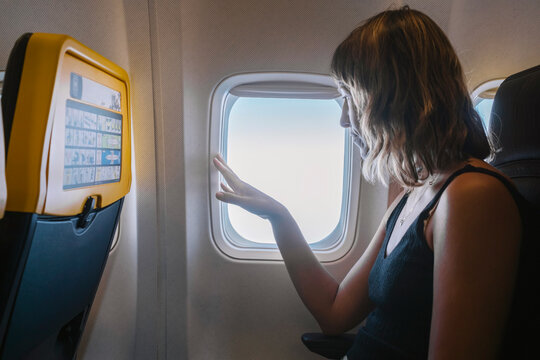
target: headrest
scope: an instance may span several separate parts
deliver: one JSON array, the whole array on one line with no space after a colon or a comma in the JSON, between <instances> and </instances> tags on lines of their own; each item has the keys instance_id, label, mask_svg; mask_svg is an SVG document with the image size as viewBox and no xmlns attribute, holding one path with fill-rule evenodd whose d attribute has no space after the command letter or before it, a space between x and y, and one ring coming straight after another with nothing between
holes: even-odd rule
<instances>
[{"instance_id":1,"label":"headrest","mask_svg":"<svg viewBox=\"0 0 540 360\"><path fill-rule=\"evenodd\" d=\"M540 162L540 65L509 76L501 85L496 94L491 113L490 128L490 133L494 134L500 149L491 164L496 167L517 161L525 161Z\"/></svg>"}]
</instances>

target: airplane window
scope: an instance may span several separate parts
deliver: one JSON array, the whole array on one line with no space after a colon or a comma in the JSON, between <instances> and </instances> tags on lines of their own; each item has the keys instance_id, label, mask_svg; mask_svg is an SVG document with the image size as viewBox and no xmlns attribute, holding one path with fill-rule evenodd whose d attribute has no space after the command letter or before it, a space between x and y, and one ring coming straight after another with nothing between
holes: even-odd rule
<instances>
[{"instance_id":1,"label":"airplane window","mask_svg":"<svg viewBox=\"0 0 540 360\"><path fill-rule=\"evenodd\" d=\"M357 159L353 161L354 152L348 131L340 127L339 123L343 101L332 79L326 75L283 73L238 74L226 79L215 89L212 100L210 132L210 156L221 153L233 170L245 181L274 197L286 206L295 218L307 241L320 261L333 261L344 255L353 245L357 208L350 205L358 203L360 183L359 172ZM210 169L210 199L213 237L218 249L235 259L276 260L281 259L269 222L238 207L219 202L214 198L221 180L217 171Z\"/></svg>"},{"instance_id":2,"label":"airplane window","mask_svg":"<svg viewBox=\"0 0 540 360\"><path fill-rule=\"evenodd\" d=\"M493 105L493 101L497 90L504 79L496 79L485 82L480 85L473 91L471 95L475 109L479 114L482 120L485 130L489 129L490 121L491 110Z\"/></svg>"}]
</instances>

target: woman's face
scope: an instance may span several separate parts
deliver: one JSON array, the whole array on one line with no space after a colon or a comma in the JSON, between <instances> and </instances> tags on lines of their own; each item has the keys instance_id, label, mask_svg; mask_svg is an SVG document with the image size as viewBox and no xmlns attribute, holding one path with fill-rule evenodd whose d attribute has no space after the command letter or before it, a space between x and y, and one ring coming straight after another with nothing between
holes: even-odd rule
<instances>
[{"instance_id":1,"label":"woman's face","mask_svg":"<svg viewBox=\"0 0 540 360\"><path fill-rule=\"evenodd\" d=\"M340 125L345 128L353 127L352 128L353 133L357 124L356 117L354 110L354 108L349 90L344 86L340 84L337 89L344 99L344 105L343 103L342 113L340 121Z\"/></svg>"},{"instance_id":2,"label":"woman's face","mask_svg":"<svg viewBox=\"0 0 540 360\"><path fill-rule=\"evenodd\" d=\"M339 93L343 96L345 100L343 105L342 112L340 120L340 125L345 128L350 128L354 143L359 147L362 158L365 158L367 155L367 147L363 139L360 134L358 126L358 120L354 108L354 106L351 95L348 89L342 84L338 84L338 89Z\"/></svg>"}]
</instances>

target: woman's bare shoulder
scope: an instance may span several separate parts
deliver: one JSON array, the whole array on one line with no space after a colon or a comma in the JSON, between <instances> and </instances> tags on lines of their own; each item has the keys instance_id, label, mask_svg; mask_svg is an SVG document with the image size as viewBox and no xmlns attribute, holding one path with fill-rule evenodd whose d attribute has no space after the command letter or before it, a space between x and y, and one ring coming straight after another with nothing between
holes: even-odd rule
<instances>
[{"instance_id":1,"label":"woman's bare shoulder","mask_svg":"<svg viewBox=\"0 0 540 360\"><path fill-rule=\"evenodd\" d=\"M484 207L489 207L496 203L503 204L507 204L511 203L516 205L509 188L507 184L512 184L512 180L499 170L484 161L477 159L472 159L467 163L475 167L488 170L494 174L489 174L481 172L469 172L462 174L454 179L449 185L440 201L451 201L450 206L455 202L463 202L467 203L474 202L480 202L477 206ZM493 175L497 173L500 177ZM506 184L502 179L506 179Z\"/></svg>"},{"instance_id":2,"label":"woman's bare shoulder","mask_svg":"<svg viewBox=\"0 0 540 360\"><path fill-rule=\"evenodd\" d=\"M455 178L441 196L440 203L434 215L435 224L439 224L439 235L441 230L445 232L454 231L493 233L499 231L507 233L520 233L520 220L518 206L508 186L499 177L480 172L467 172ZM482 161L475 161L471 165L489 170L501 175L511 183L509 179L497 169Z\"/></svg>"}]
</instances>

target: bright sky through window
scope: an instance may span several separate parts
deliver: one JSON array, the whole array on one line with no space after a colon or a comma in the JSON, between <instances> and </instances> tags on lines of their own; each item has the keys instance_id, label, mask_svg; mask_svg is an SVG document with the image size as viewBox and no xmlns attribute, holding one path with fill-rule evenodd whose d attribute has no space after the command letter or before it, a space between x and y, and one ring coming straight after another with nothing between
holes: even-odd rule
<instances>
[{"instance_id":1,"label":"bright sky through window","mask_svg":"<svg viewBox=\"0 0 540 360\"><path fill-rule=\"evenodd\" d=\"M488 129L490 116L492 107L493 105L493 99L482 99L475 107L476 111L478 112L482 119L485 129Z\"/></svg>"},{"instance_id":2,"label":"bright sky through window","mask_svg":"<svg viewBox=\"0 0 540 360\"><path fill-rule=\"evenodd\" d=\"M322 240L336 228L340 219L343 199L345 135L345 130L338 125L342 107L334 100L265 98L240 97L230 111L226 144L227 148L227 160L229 164L243 180L275 198L286 206L297 221L307 241L313 243ZM248 240L260 243L275 243L269 222L249 213L234 205L227 205L231 224L238 234Z\"/></svg>"}]
</instances>

